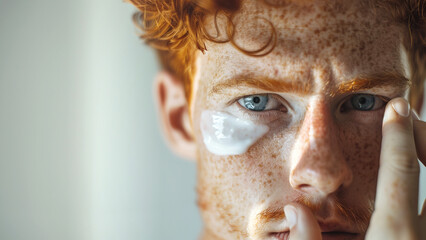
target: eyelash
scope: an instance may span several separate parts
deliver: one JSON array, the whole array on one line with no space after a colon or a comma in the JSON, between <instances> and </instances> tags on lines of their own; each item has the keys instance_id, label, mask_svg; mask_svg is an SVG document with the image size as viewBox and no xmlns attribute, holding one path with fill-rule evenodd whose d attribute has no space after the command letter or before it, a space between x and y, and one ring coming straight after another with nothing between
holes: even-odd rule
<instances>
[{"instance_id":1,"label":"eyelash","mask_svg":"<svg viewBox=\"0 0 426 240\"><path fill-rule=\"evenodd\" d=\"M250 94L252 95L247 95L240 97L237 98L231 101L228 105L232 105L236 104L237 105L237 109L242 117L251 119L255 121L270 121L271 119L275 119L282 115L287 113L289 108L287 104L284 104L285 100L281 97L273 94L258 94L260 95L265 95L269 97L270 99L268 100L274 99L279 102L282 107L286 109L283 111L278 109L274 109L262 111L253 111L246 108L240 104L238 102L239 99L245 98L250 96L257 95L257 94Z\"/></svg>"},{"instance_id":2,"label":"eyelash","mask_svg":"<svg viewBox=\"0 0 426 240\"><path fill-rule=\"evenodd\" d=\"M266 118L271 115L275 115L285 113L287 113L289 109L293 109L287 104L283 104L283 102L287 102L279 96L273 94L258 94L261 95L267 95L270 99L274 99L280 103L287 111L281 111L278 109L273 109L262 111L256 111L250 110L241 105L238 101L241 99L251 96L258 95L256 94L252 94L236 98L228 103L228 105L237 104L238 108L244 116L250 115L250 117L255 117ZM391 99L387 97L382 96L369 93L354 93L356 94L351 94L343 98L342 102L338 106L339 110L343 108L345 104L350 104L351 98L357 95L365 94L366 95L370 95L383 101L383 106L380 107L374 110L362 111L363 112L370 112L379 110L383 108ZM362 110L350 109L356 111L360 111Z\"/></svg>"},{"instance_id":3,"label":"eyelash","mask_svg":"<svg viewBox=\"0 0 426 240\"><path fill-rule=\"evenodd\" d=\"M339 105L338 108L341 113L345 112L349 110L365 113L377 111L383 109L386 105L391 99L390 98L379 95L377 95L369 93L354 93L356 94L351 94L343 99ZM357 95L370 95L374 97L376 99L383 101L383 105L373 110L367 110L365 111L353 109L350 102L353 97ZM346 106L344 105L350 105L350 108L352 109L342 109ZM378 104L376 101L375 104Z\"/></svg>"}]
</instances>

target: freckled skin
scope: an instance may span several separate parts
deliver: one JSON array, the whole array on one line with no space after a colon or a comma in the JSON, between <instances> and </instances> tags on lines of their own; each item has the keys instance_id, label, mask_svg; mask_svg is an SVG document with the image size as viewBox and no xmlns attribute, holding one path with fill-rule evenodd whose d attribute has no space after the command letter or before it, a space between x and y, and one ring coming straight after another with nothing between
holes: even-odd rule
<instances>
[{"instance_id":1,"label":"freckled skin","mask_svg":"<svg viewBox=\"0 0 426 240\"><path fill-rule=\"evenodd\" d=\"M262 46L271 35L264 18L273 23L279 39L272 53L260 58L250 57L238 51L230 44L219 44L208 42L206 54L199 56L201 60L199 83L193 102L193 125L198 148L198 202L205 225L202 239L258 239L247 230L254 223L250 217L256 207L284 206L302 196L316 200L322 207L314 214L321 219L338 217L336 209L328 203L329 199L336 198L345 206L352 209L371 209L375 196L381 139L381 125L384 108L370 112L351 111L342 113L338 110L343 97L326 95L333 86L363 74L394 70L403 73L399 49L401 29L380 11L373 13L358 1L344 1L334 6L318 3L288 4L284 7L271 7L260 2L251 0L243 3L243 10L235 17L236 33L235 42L244 49L254 50ZM211 95L209 91L215 83L243 74L252 77L262 76L273 78L290 78L301 83L310 82L315 88L314 94L288 100L295 110L286 114L291 120L262 121L274 127L244 154L236 156L217 156L207 151L203 143L200 128L200 113L207 109L234 113L228 102L248 94L245 90L235 89ZM383 89L379 94L395 97L404 93ZM368 222L359 223L359 228L367 226ZM292 93L278 93L285 98ZM213 23L206 23L208 29Z\"/></svg>"}]
</instances>

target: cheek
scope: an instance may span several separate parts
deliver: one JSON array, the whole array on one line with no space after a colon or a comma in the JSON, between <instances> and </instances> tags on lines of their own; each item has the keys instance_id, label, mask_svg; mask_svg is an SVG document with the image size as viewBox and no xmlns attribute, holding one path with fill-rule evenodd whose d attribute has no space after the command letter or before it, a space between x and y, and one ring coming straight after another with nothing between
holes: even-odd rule
<instances>
[{"instance_id":1,"label":"cheek","mask_svg":"<svg viewBox=\"0 0 426 240\"><path fill-rule=\"evenodd\" d=\"M215 202L235 204L235 208L243 208L251 203L258 202L270 195L273 180L278 176L277 171L282 171L283 167L282 165L274 163L269 154L262 154L257 151L257 144L245 154L236 156L218 156L206 151L202 153L204 157L199 160L198 166L200 194L207 196L205 206L215 206Z\"/></svg>"},{"instance_id":2,"label":"cheek","mask_svg":"<svg viewBox=\"0 0 426 240\"><path fill-rule=\"evenodd\" d=\"M381 121L375 121L371 124L359 124L349 125L341 129L341 133L340 140L343 144L342 148L347 162L352 170L354 176L353 185L358 188L362 188L363 192L368 188L375 193L375 188L377 180L377 175L379 164L381 144L382 135L381 132Z\"/></svg>"},{"instance_id":3,"label":"cheek","mask_svg":"<svg viewBox=\"0 0 426 240\"><path fill-rule=\"evenodd\" d=\"M258 192L253 194L259 184L259 178L255 177L256 171L250 163L253 159L247 158L246 154L235 156L218 156L204 150L200 153L203 158L199 158L198 167L198 202L204 221L208 227L220 232L219 236L226 236L230 239L244 238L246 222L251 206L257 201L255 196L263 195Z\"/></svg>"},{"instance_id":4,"label":"cheek","mask_svg":"<svg viewBox=\"0 0 426 240\"><path fill-rule=\"evenodd\" d=\"M234 156L220 156L213 154L206 149L200 150L200 156L198 164L198 189L199 205L206 225L216 226L216 229L227 229L225 234L232 233L245 235L246 231L248 218L253 207L257 204L262 204L272 199L276 199L275 194L282 198L283 193L289 193L288 176L286 172L286 165L287 161L283 158L284 154L283 135L270 133L256 143L245 154ZM198 143L204 146L203 142Z\"/></svg>"}]
</instances>

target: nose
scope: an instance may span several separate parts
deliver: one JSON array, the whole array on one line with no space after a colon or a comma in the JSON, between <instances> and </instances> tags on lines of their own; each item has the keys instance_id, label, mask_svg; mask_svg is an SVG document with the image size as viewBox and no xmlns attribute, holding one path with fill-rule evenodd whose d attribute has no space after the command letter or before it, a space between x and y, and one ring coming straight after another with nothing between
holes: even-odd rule
<instances>
[{"instance_id":1,"label":"nose","mask_svg":"<svg viewBox=\"0 0 426 240\"><path fill-rule=\"evenodd\" d=\"M290 184L296 190L311 194L326 196L335 192L340 188L350 185L353 177L352 172L345 159L341 143L338 138L338 130L334 118L330 109L324 100L318 100L309 105L293 149L291 159L292 165L290 175Z\"/></svg>"}]
</instances>

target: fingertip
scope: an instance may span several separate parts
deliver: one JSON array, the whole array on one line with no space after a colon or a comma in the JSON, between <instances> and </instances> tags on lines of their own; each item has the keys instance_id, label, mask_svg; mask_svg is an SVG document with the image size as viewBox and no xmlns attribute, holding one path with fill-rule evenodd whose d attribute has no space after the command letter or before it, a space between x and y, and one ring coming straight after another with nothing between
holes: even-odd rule
<instances>
[{"instance_id":1,"label":"fingertip","mask_svg":"<svg viewBox=\"0 0 426 240\"><path fill-rule=\"evenodd\" d=\"M400 119L406 119L410 117L411 108L409 103L408 102L408 101L403 98L399 97L400 98L395 98L388 102L387 107L386 105L383 121L383 125L385 125L390 122L399 120Z\"/></svg>"},{"instance_id":2,"label":"fingertip","mask_svg":"<svg viewBox=\"0 0 426 240\"><path fill-rule=\"evenodd\" d=\"M403 98L395 98L397 99L393 100L391 104L394 110L399 116L404 117L408 117L410 113L410 105L408 101Z\"/></svg>"},{"instance_id":3,"label":"fingertip","mask_svg":"<svg viewBox=\"0 0 426 240\"><path fill-rule=\"evenodd\" d=\"M383 135L385 136L387 132L391 132L400 131L404 132L409 131L407 132L412 132L413 126L414 113L411 109L410 105L406 99L400 97L391 100L387 105L385 109L382 126Z\"/></svg>"},{"instance_id":4,"label":"fingertip","mask_svg":"<svg viewBox=\"0 0 426 240\"><path fill-rule=\"evenodd\" d=\"M285 215L290 229L293 229L297 222L297 211L295 207L291 205L286 205L284 208Z\"/></svg>"},{"instance_id":5,"label":"fingertip","mask_svg":"<svg viewBox=\"0 0 426 240\"><path fill-rule=\"evenodd\" d=\"M296 223L290 227L290 239L311 240L321 240L321 230L319 225L314 215L311 210L307 207L303 205L295 203L284 206L284 210L288 219L288 221L294 221ZM294 210L294 216L291 216L293 213ZM288 212L290 215L287 216ZM289 222L289 226L291 223Z\"/></svg>"}]
</instances>

